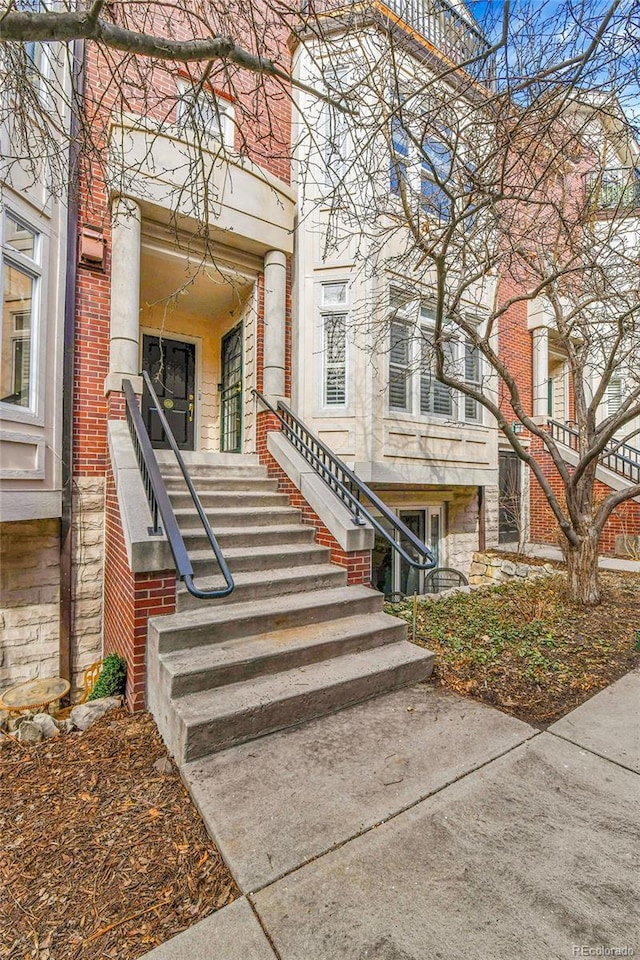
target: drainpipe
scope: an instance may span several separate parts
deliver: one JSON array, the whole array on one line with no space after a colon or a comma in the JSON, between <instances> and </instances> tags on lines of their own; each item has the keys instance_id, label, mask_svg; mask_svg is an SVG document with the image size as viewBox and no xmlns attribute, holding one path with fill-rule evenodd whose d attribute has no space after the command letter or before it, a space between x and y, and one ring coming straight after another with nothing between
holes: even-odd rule
<instances>
[{"instance_id":1,"label":"drainpipe","mask_svg":"<svg viewBox=\"0 0 640 960\"><path fill-rule=\"evenodd\" d=\"M69 188L67 200L67 244L64 323L64 345L62 383L62 429L61 446L62 482L62 509L60 529L60 576L59 675L71 682L73 673L72 646L73 611L72 606L72 576L73 416L75 321L77 266L77 246L79 211L79 192L80 124L79 115L81 99L84 87L84 63L85 47L83 41L78 40L73 43L72 54L71 100L69 163Z\"/></svg>"}]
</instances>

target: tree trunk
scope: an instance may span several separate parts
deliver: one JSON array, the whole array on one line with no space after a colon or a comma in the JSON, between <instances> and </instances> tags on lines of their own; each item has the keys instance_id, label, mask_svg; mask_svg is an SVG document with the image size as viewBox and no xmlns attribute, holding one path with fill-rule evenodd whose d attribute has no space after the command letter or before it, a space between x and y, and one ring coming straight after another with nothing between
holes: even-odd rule
<instances>
[{"instance_id":1,"label":"tree trunk","mask_svg":"<svg viewBox=\"0 0 640 960\"><path fill-rule=\"evenodd\" d=\"M578 546L574 546L569 543L566 547L568 586L570 598L573 602L582 606L594 606L600 602L600 593L598 579L598 534L594 531L590 531L582 537Z\"/></svg>"}]
</instances>

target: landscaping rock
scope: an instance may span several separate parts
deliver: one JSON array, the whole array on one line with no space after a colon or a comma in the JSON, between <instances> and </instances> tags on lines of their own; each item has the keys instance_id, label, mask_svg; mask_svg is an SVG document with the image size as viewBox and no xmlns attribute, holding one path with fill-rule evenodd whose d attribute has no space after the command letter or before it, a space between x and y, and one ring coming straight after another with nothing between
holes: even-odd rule
<instances>
[{"instance_id":1,"label":"landscaping rock","mask_svg":"<svg viewBox=\"0 0 640 960\"><path fill-rule=\"evenodd\" d=\"M76 727L82 731L86 730L95 722L111 710L121 706L122 701L121 697L106 697L75 706L72 710L70 717Z\"/></svg>"},{"instance_id":2,"label":"landscaping rock","mask_svg":"<svg viewBox=\"0 0 640 960\"><path fill-rule=\"evenodd\" d=\"M515 564L510 561L504 561L502 564L502 573L506 576L514 576L516 573L516 568Z\"/></svg>"},{"instance_id":3,"label":"landscaping rock","mask_svg":"<svg viewBox=\"0 0 640 960\"><path fill-rule=\"evenodd\" d=\"M162 774L169 774L173 773L173 765L168 757L162 757L154 762L153 767L156 771Z\"/></svg>"},{"instance_id":4,"label":"landscaping rock","mask_svg":"<svg viewBox=\"0 0 640 960\"><path fill-rule=\"evenodd\" d=\"M70 716L66 719L56 722L58 723L58 727L61 733L66 734L70 733L76 728L74 723Z\"/></svg>"},{"instance_id":5,"label":"landscaping rock","mask_svg":"<svg viewBox=\"0 0 640 960\"><path fill-rule=\"evenodd\" d=\"M9 717L8 711L0 710L0 731L6 729L8 723Z\"/></svg>"},{"instance_id":6,"label":"landscaping rock","mask_svg":"<svg viewBox=\"0 0 640 960\"><path fill-rule=\"evenodd\" d=\"M11 738L6 734L0 731L0 751L4 747L8 746L11 740Z\"/></svg>"},{"instance_id":7,"label":"landscaping rock","mask_svg":"<svg viewBox=\"0 0 640 960\"><path fill-rule=\"evenodd\" d=\"M41 741L44 739L44 735L39 725L32 720L24 720L20 725L17 734L17 741L24 743L36 743Z\"/></svg>"},{"instance_id":8,"label":"landscaping rock","mask_svg":"<svg viewBox=\"0 0 640 960\"><path fill-rule=\"evenodd\" d=\"M54 738L59 736L60 732L58 724L54 718L50 715L45 713L34 715L32 722L38 725L42 731L43 735L45 739Z\"/></svg>"}]
</instances>

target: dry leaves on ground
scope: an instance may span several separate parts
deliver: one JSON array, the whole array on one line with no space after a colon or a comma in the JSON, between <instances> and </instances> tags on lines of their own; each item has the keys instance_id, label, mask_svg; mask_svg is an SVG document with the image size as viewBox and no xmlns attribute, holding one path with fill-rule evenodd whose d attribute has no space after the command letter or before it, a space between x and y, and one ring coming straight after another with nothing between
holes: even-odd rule
<instances>
[{"instance_id":1,"label":"dry leaves on ground","mask_svg":"<svg viewBox=\"0 0 640 960\"><path fill-rule=\"evenodd\" d=\"M30 746L12 742L0 751L0 959L12 960L132 960L234 899L239 893L216 848L208 836L174 766L169 774L156 771L153 763L167 754L150 714L131 716L123 710L110 713L82 735L71 735Z\"/></svg>"}]
</instances>

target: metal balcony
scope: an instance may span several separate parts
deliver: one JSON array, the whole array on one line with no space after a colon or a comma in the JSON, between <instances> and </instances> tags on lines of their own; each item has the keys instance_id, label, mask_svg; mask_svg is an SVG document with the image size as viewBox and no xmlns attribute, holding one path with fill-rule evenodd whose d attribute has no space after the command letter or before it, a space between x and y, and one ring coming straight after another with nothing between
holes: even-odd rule
<instances>
[{"instance_id":1,"label":"metal balcony","mask_svg":"<svg viewBox=\"0 0 640 960\"><path fill-rule=\"evenodd\" d=\"M640 170L632 167L618 167L592 173L586 174L586 192L592 206L595 210L612 210L627 211L640 207Z\"/></svg>"}]
</instances>

